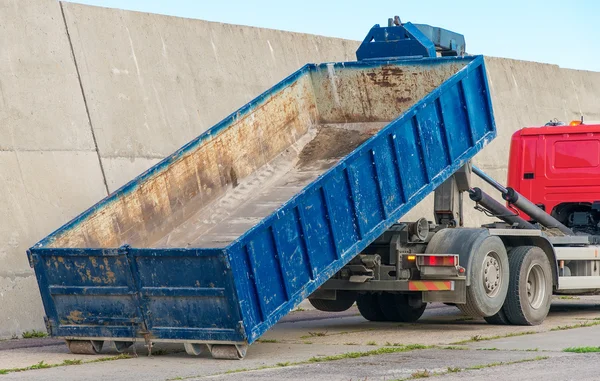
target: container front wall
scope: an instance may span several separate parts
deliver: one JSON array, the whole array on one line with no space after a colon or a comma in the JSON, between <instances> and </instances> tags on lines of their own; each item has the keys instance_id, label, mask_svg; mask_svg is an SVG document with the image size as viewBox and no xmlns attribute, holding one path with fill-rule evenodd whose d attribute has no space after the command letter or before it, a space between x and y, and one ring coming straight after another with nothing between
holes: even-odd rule
<instances>
[{"instance_id":1,"label":"container front wall","mask_svg":"<svg viewBox=\"0 0 600 381\"><path fill-rule=\"evenodd\" d=\"M134 249L126 247L120 250L80 249L32 249L31 258L39 284L52 335L61 337L120 338L138 338L203 341L208 342L244 342L245 338L235 294L230 266L222 249Z\"/></svg>"},{"instance_id":2,"label":"container front wall","mask_svg":"<svg viewBox=\"0 0 600 381\"><path fill-rule=\"evenodd\" d=\"M231 245L228 249L249 342L253 341L333 275L351 259L450 176L496 136L483 59L478 56L466 67L453 76L319 178L268 218ZM355 68L345 68L341 63L332 67L321 66L317 68L331 72L357 69L395 64L374 62L367 64L357 64ZM453 60L446 61L450 66Z\"/></svg>"}]
</instances>

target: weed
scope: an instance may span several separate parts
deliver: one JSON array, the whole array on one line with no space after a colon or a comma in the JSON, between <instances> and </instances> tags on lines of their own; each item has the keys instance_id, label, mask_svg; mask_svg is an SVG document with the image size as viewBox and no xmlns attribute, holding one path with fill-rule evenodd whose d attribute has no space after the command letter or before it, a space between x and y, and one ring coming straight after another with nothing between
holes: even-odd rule
<instances>
[{"instance_id":1,"label":"weed","mask_svg":"<svg viewBox=\"0 0 600 381\"><path fill-rule=\"evenodd\" d=\"M367 345L375 346L378 344L374 341L370 341L365 344Z\"/></svg>"},{"instance_id":2,"label":"weed","mask_svg":"<svg viewBox=\"0 0 600 381\"><path fill-rule=\"evenodd\" d=\"M456 373L461 371L461 368L457 367L448 367L447 370L448 373Z\"/></svg>"},{"instance_id":3,"label":"weed","mask_svg":"<svg viewBox=\"0 0 600 381\"><path fill-rule=\"evenodd\" d=\"M504 365L509 365L528 362L544 360L550 358L547 356L538 356L534 358L523 359L514 361L504 362L495 362L486 364L478 365L473 366L465 368L465 370L476 370L493 367Z\"/></svg>"},{"instance_id":4,"label":"weed","mask_svg":"<svg viewBox=\"0 0 600 381\"><path fill-rule=\"evenodd\" d=\"M477 350L492 351L498 351L499 349L494 347L492 348L481 348Z\"/></svg>"},{"instance_id":5,"label":"weed","mask_svg":"<svg viewBox=\"0 0 600 381\"><path fill-rule=\"evenodd\" d=\"M41 360L39 363L26 367L18 368L0 369L0 375L5 374L16 372L22 372L31 370L51 368L63 366L79 365L84 363L82 360L70 360L68 359L58 364L48 364ZM120 359L130 358L131 356L127 354L121 354L117 356L105 357L90 361L86 362L87 363L92 363L108 361Z\"/></svg>"},{"instance_id":6,"label":"weed","mask_svg":"<svg viewBox=\"0 0 600 381\"><path fill-rule=\"evenodd\" d=\"M310 363L319 362L332 361L349 358L356 358L377 355L395 353L401 352L405 352L417 349L425 349L431 347L416 344L414 345L399 347L384 347L369 351L363 352L350 352L338 355L318 357L313 357L306 361Z\"/></svg>"},{"instance_id":7,"label":"weed","mask_svg":"<svg viewBox=\"0 0 600 381\"><path fill-rule=\"evenodd\" d=\"M563 350L563 352L580 353L595 353L600 352L600 347L591 347L587 346L585 347L570 347Z\"/></svg>"},{"instance_id":8,"label":"weed","mask_svg":"<svg viewBox=\"0 0 600 381\"><path fill-rule=\"evenodd\" d=\"M303 339L315 337L320 337L327 336L327 332L308 332L308 335L301 336L300 338Z\"/></svg>"},{"instance_id":9,"label":"weed","mask_svg":"<svg viewBox=\"0 0 600 381\"><path fill-rule=\"evenodd\" d=\"M564 300L577 300L581 299L579 297L563 295L564 296L559 296L558 300L559 299Z\"/></svg>"},{"instance_id":10,"label":"weed","mask_svg":"<svg viewBox=\"0 0 600 381\"><path fill-rule=\"evenodd\" d=\"M510 333L505 335L487 336L475 335L468 339L452 343L456 345L469 343L471 342L475 342L491 340L503 338L535 334L539 332L531 331L525 331L523 332L518 332Z\"/></svg>"},{"instance_id":11,"label":"weed","mask_svg":"<svg viewBox=\"0 0 600 381\"><path fill-rule=\"evenodd\" d=\"M274 339L260 339L256 341L259 341L257 342L264 343L278 343L278 340Z\"/></svg>"},{"instance_id":12,"label":"weed","mask_svg":"<svg viewBox=\"0 0 600 381\"><path fill-rule=\"evenodd\" d=\"M306 311L306 309L299 307L295 309L291 312L301 312Z\"/></svg>"},{"instance_id":13,"label":"weed","mask_svg":"<svg viewBox=\"0 0 600 381\"><path fill-rule=\"evenodd\" d=\"M277 363L276 366L279 367L283 367L290 366L291 364L291 362L279 362L281 363Z\"/></svg>"},{"instance_id":14,"label":"weed","mask_svg":"<svg viewBox=\"0 0 600 381\"><path fill-rule=\"evenodd\" d=\"M594 321L590 321L571 325L559 326L553 328L549 331L556 331L572 329L578 328L589 327L593 326L600 325L600 321L596 320Z\"/></svg>"},{"instance_id":15,"label":"weed","mask_svg":"<svg viewBox=\"0 0 600 381\"><path fill-rule=\"evenodd\" d=\"M152 350L152 356L159 356L166 355L168 353L166 349L161 349L163 348L159 349Z\"/></svg>"},{"instance_id":16,"label":"weed","mask_svg":"<svg viewBox=\"0 0 600 381\"><path fill-rule=\"evenodd\" d=\"M22 337L25 339L36 338L43 338L48 336L48 334L46 332L34 330L30 330L32 331L26 331L22 333Z\"/></svg>"},{"instance_id":17,"label":"weed","mask_svg":"<svg viewBox=\"0 0 600 381\"><path fill-rule=\"evenodd\" d=\"M67 359L65 359L62 364L63 365L78 365L82 364L82 360L78 359L71 360Z\"/></svg>"},{"instance_id":18,"label":"weed","mask_svg":"<svg viewBox=\"0 0 600 381\"><path fill-rule=\"evenodd\" d=\"M303 344L309 344L309 345L314 343L311 341L303 341Z\"/></svg>"},{"instance_id":19,"label":"weed","mask_svg":"<svg viewBox=\"0 0 600 381\"><path fill-rule=\"evenodd\" d=\"M467 347L457 346L445 346L440 348L440 349L451 350L468 350L468 348Z\"/></svg>"},{"instance_id":20,"label":"weed","mask_svg":"<svg viewBox=\"0 0 600 381\"><path fill-rule=\"evenodd\" d=\"M418 371L411 374L411 377L412 379L427 378L433 375L432 374L430 371L426 370L421 370L423 371Z\"/></svg>"},{"instance_id":21,"label":"weed","mask_svg":"<svg viewBox=\"0 0 600 381\"><path fill-rule=\"evenodd\" d=\"M358 343L354 342L348 342L344 343L344 345L358 345Z\"/></svg>"}]
</instances>

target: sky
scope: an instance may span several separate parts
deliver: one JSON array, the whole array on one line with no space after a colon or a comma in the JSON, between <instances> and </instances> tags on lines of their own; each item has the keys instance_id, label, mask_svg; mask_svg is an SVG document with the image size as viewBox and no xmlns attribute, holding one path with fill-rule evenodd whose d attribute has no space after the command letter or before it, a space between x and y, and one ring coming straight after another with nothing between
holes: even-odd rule
<instances>
[{"instance_id":1,"label":"sky","mask_svg":"<svg viewBox=\"0 0 600 381\"><path fill-rule=\"evenodd\" d=\"M457 0L453 1L431 0L380 0L376 1L338 0L305 0L292 2L288 0L138 0L69 0L78 3L244 25L306 33L357 40L362 40L374 24L386 25L389 17L399 15L402 21L442 27L465 35L468 53L556 64L564 68L600 71L600 1L596 0L503 0Z\"/></svg>"}]
</instances>

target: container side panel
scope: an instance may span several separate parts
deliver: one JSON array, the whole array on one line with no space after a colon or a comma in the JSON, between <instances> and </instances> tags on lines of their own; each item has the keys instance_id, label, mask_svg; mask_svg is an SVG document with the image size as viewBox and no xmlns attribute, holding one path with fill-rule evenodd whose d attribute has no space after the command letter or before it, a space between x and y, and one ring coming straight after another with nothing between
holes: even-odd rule
<instances>
[{"instance_id":1,"label":"container side panel","mask_svg":"<svg viewBox=\"0 0 600 381\"><path fill-rule=\"evenodd\" d=\"M330 263L336 259L336 252L332 237L325 205L323 194L319 188L315 188L313 192L306 194L303 198L301 213L301 218L305 244L307 248L310 262L313 267L313 271L317 274L323 271Z\"/></svg>"},{"instance_id":2,"label":"container side panel","mask_svg":"<svg viewBox=\"0 0 600 381\"><path fill-rule=\"evenodd\" d=\"M450 154L453 160L470 147L473 143L472 136L469 127L468 117L461 101L461 94L458 85L450 88L440 96L440 105L441 113L447 133L449 144L449 148Z\"/></svg>"},{"instance_id":3,"label":"container side panel","mask_svg":"<svg viewBox=\"0 0 600 381\"><path fill-rule=\"evenodd\" d=\"M123 337L135 337L144 325L144 318L139 308L139 302L129 260L125 254L114 250L98 250L38 249L33 252L36 273L43 274L43 287L42 296L53 335L58 336L99 336L99 332L108 336Z\"/></svg>"},{"instance_id":4,"label":"container side panel","mask_svg":"<svg viewBox=\"0 0 600 381\"><path fill-rule=\"evenodd\" d=\"M379 184L381 191L381 196L384 209L386 216L398 208L403 203L403 193L399 175L398 162L396 158L395 144L391 134L387 134L385 138L378 140L374 148L374 163L377 169Z\"/></svg>"},{"instance_id":5,"label":"container side panel","mask_svg":"<svg viewBox=\"0 0 600 381\"><path fill-rule=\"evenodd\" d=\"M253 270L255 279L257 292L262 311L266 314L270 314L278 307L287 300L285 288L274 241L270 229L263 229L250 241L247 247L251 265Z\"/></svg>"},{"instance_id":6,"label":"container side panel","mask_svg":"<svg viewBox=\"0 0 600 381\"><path fill-rule=\"evenodd\" d=\"M292 213L285 214L275 221L273 227L273 234L279 254L279 258L282 265L284 276L284 280L286 283L286 288L291 295L298 293L305 284L310 280L311 274L311 270L306 251L302 243L301 231L298 217L296 211L292 209Z\"/></svg>"},{"instance_id":7,"label":"container side panel","mask_svg":"<svg viewBox=\"0 0 600 381\"><path fill-rule=\"evenodd\" d=\"M146 316L148 329L154 337L184 339L243 341L243 333L239 329L241 320L233 286L231 269L222 250L200 250L196 249L174 250L130 249L135 259L135 267L143 308Z\"/></svg>"},{"instance_id":8,"label":"container side panel","mask_svg":"<svg viewBox=\"0 0 600 381\"><path fill-rule=\"evenodd\" d=\"M330 210L330 219L336 242L338 251L343 254L359 239L358 227L352 199L351 190L349 185L347 176L342 168L336 176L332 176L324 185L325 192Z\"/></svg>"},{"instance_id":9,"label":"container side panel","mask_svg":"<svg viewBox=\"0 0 600 381\"><path fill-rule=\"evenodd\" d=\"M373 160L373 154L371 150L366 150L356 157L348 166L348 170L356 211L358 223L362 232L368 232L383 219L383 206L381 202Z\"/></svg>"},{"instance_id":10,"label":"container side panel","mask_svg":"<svg viewBox=\"0 0 600 381\"><path fill-rule=\"evenodd\" d=\"M426 183L426 178L425 165L423 161L419 137L416 126L411 118L406 118L395 130L395 138L397 153L399 167L405 194L407 199Z\"/></svg>"},{"instance_id":11,"label":"container side panel","mask_svg":"<svg viewBox=\"0 0 600 381\"><path fill-rule=\"evenodd\" d=\"M417 117L420 138L421 140L420 144L423 149L424 162L428 173L433 177L433 174L437 174L445 167L449 164L448 155L448 150L446 146L445 133L437 111L436 102L432 102L421 109Z\"/></svg>"},{"instance_id":12,"label":"container side panel","mask_svg":"<svg viewBox=\"0 0 600 381\"><path fill-rule=\"evenodd\" d=\"M489 106L487 91L487 85L484 79L484 75L481 66L471 71L467 77L462 81L465 99L465 106L469 114L469 118L471 125L473 135L475 140L479 140L487 133L494 129ZM486 96L481 96L481 94L486 94Z\"/></svg>"},{"instance_id":13,"label":"container side panel","mask_svg":"<svg viewBox=\"0 0 600 381\"><path fill-rule=\"evenodd\" d=\"M247 329L259 324L265 319L265 315L262 310L260 301L257 290L255 279L254 270L251 265L249 252L246 246L238 245L227 249L227 250L236 287L236 293L238 297L239 308L243 315L245 326Z\"/></svg>"}]
</instances>

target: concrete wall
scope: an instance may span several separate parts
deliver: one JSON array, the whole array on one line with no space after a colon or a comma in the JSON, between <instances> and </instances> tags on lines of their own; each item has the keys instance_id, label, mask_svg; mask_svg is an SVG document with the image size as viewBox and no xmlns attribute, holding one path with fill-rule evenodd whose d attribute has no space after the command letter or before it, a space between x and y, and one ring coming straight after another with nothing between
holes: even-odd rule
<instances>
[{"instance_id":1,"label":"concrete wall","mask_svg":"<svg viewBox=\"0 0 600 381\"><path fill-rule=\"evenodd\" d=\"M24 330L43 329L43 312L34 276L27 263L25 252L28 247L115 189L307 62L353 60L358 42L301 34L86 6L47 0L16 1L0 0L0 183L0 309L0 338L19 334ZM509 138L512 132L526 125L539 125L554 117L569 121L583 113L589 119L600 120L600 73L560 69L556 66L488 57L487 64L499 136L477 159L477 164L499 180L505 181ZM431 215L431 202L427 199L406 218ZM470 224L482 222L480 213L470 212Z\"/></svg>"},{"instance_id":2,"label":"concrete wall","mask_svg":"<svg viewBox=\"0 0 600 381\"><path fill-rule=\"evenodd\" d=\"M0 231L0 338L9 337L24 330L43 328L43 312L35 278L29 266L25 252L34 243L107 194L105 189L77 74L59 6L54 0L42 0L18 2L1 0L0 5L0 108Z\"/></svg>"}]
</instances>

